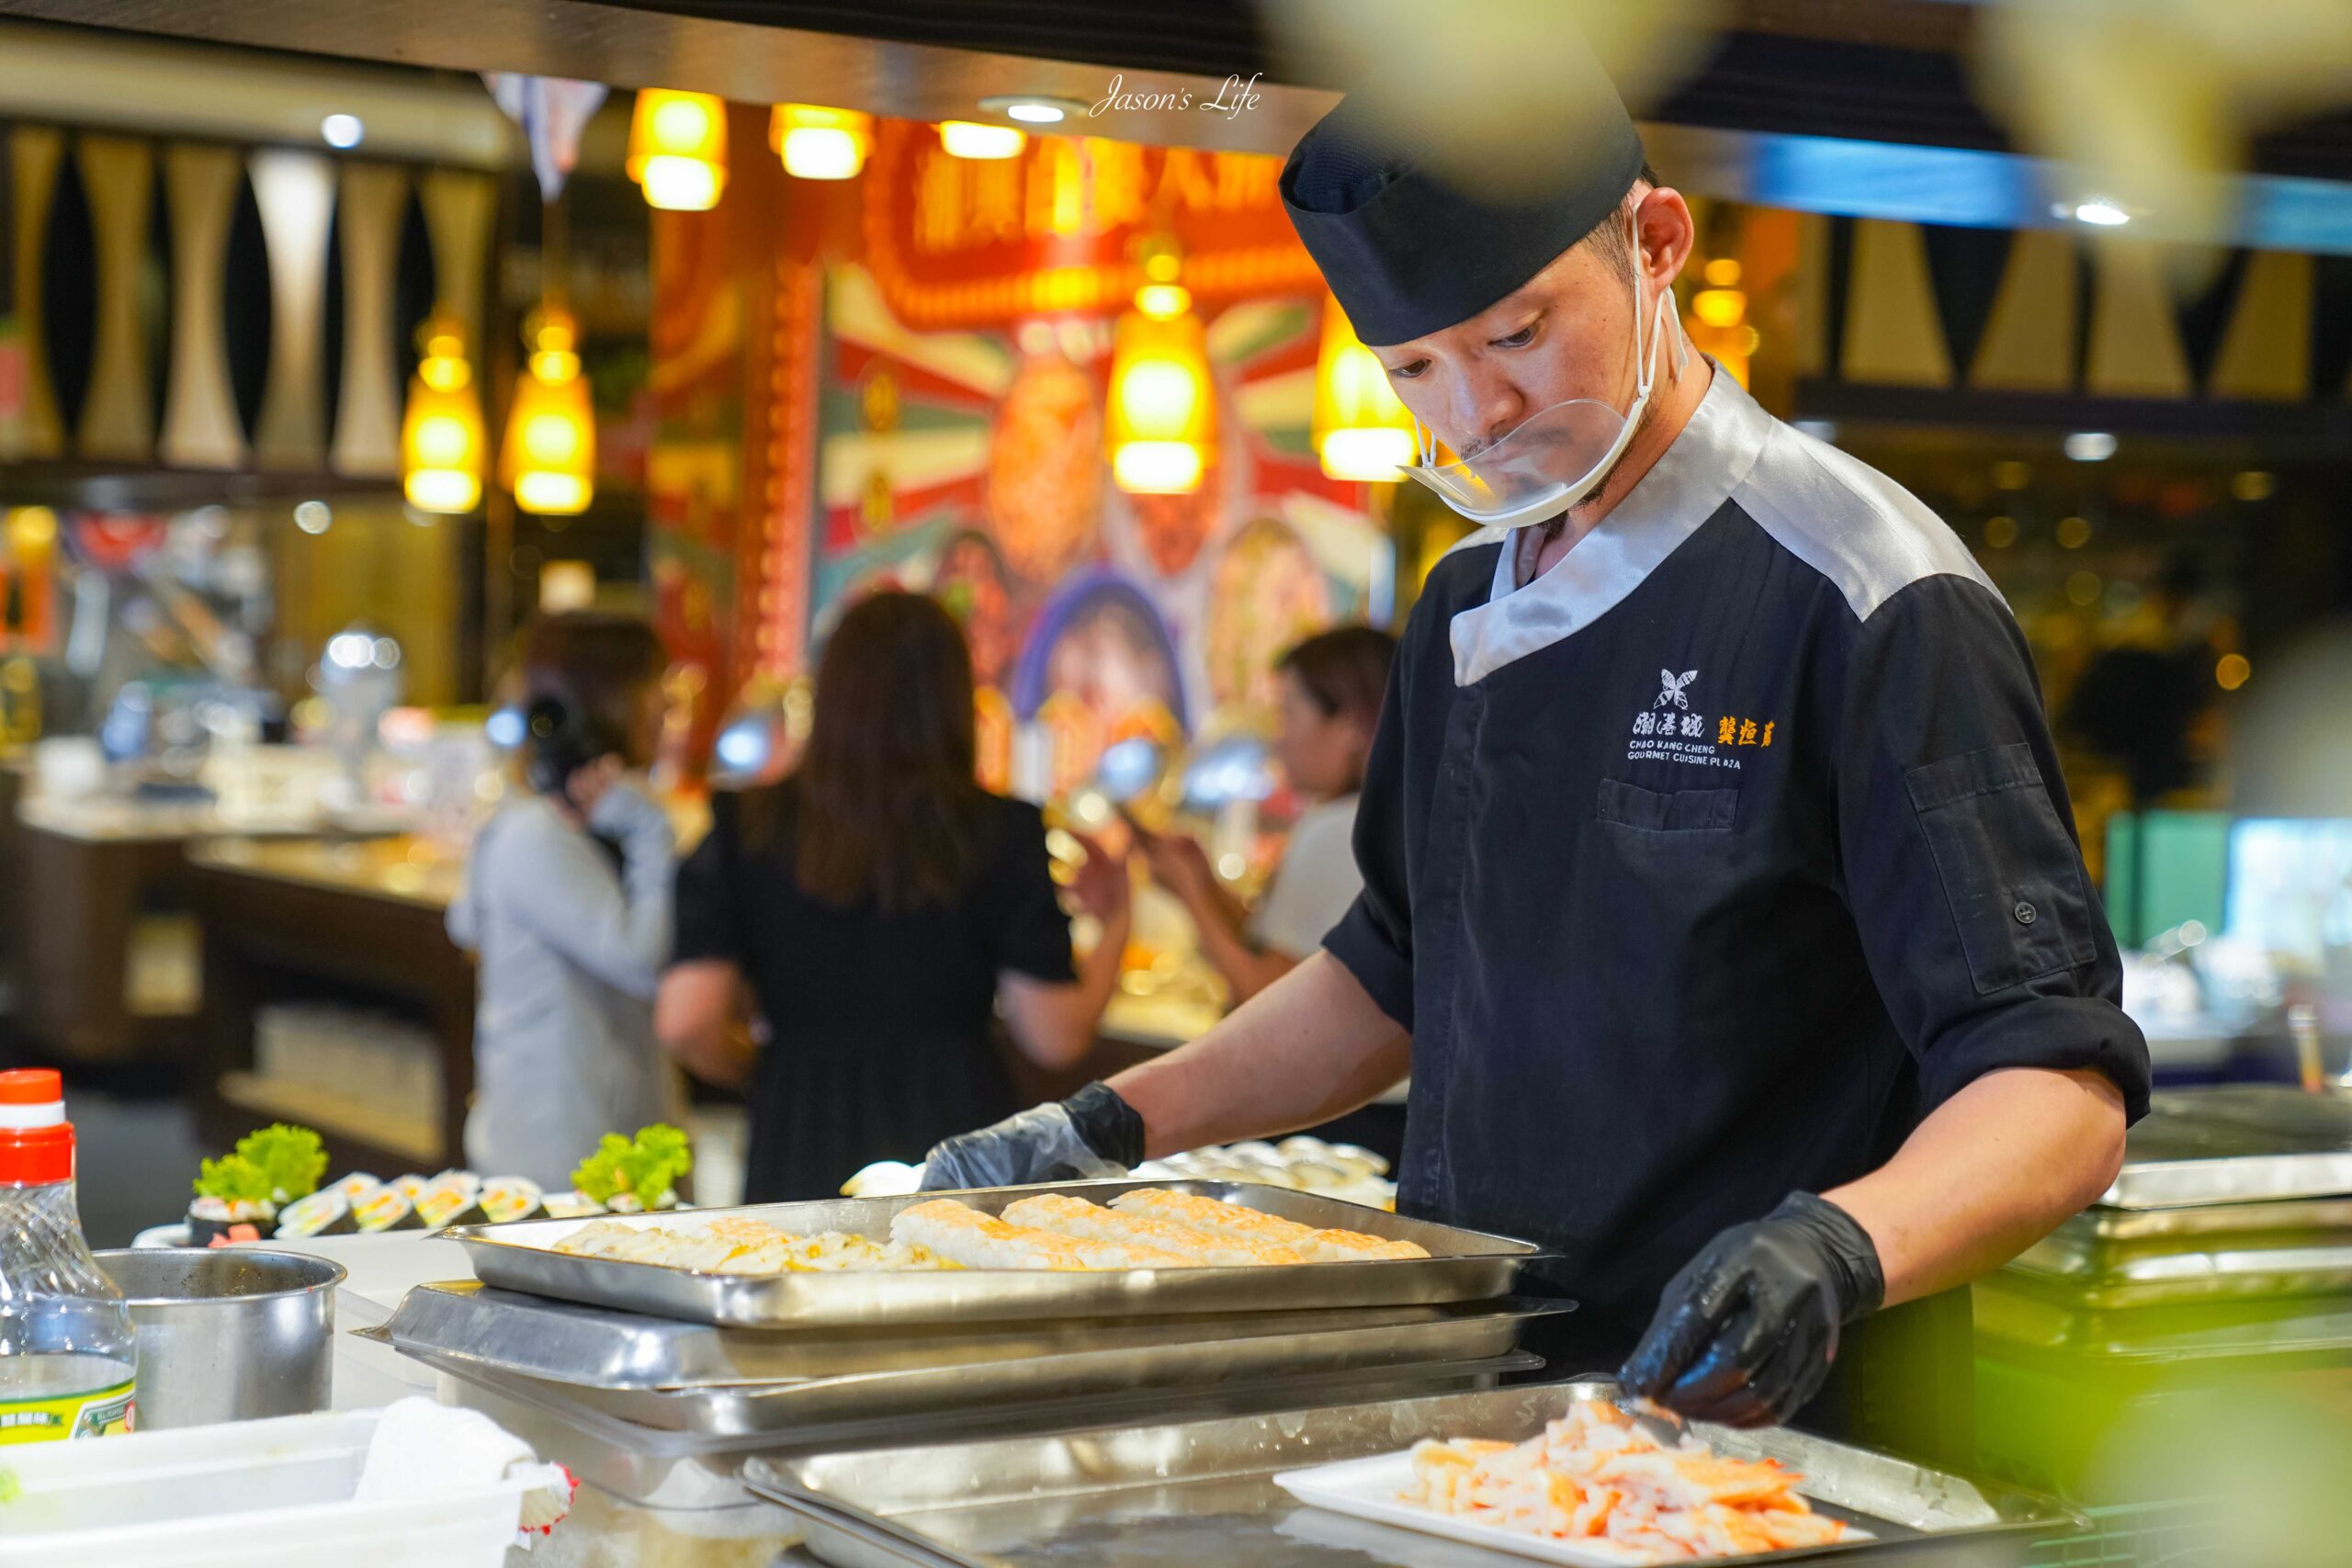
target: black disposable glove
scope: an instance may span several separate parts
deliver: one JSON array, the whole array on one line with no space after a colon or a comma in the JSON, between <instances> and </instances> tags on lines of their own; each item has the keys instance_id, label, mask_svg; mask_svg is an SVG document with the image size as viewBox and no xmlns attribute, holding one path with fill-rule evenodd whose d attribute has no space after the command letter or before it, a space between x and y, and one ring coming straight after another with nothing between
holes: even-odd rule
<instances>
[{"instance_id":1,"label":"black disposable glove","mask_svg":"<svg viewBox=\"0 0 2352 1568\"><path fill-rule=\"evenodd\" d=\"M994 1124L944 1140L929 1152L921 1186L925 1190L1007 1186L1066 1179L1123 1176L1143 1157L1144 1132L1141 1116L1108 1086L1096 1081L1064 1101L1035 1107Z\"/></svg>"},{"instance_id":2,"label":"black disposable glove","mask_svg":"<svg viewBox=\"0 0 2352 1568\"><path fill-rule=\"evenodd\" d=\"M1619 1374L1623 1387L1694 1418L1739 1427L1773 1425L1786 1420L1818 1393L1837 1355L1841 1326L1875 1313L1884 1299L1884 1279L1874 1245L1859 1224L1841 1209L1812 1194L1798 1192L1761 1220L1732 1227L1719 1235L1668 1284L1650 1326Z\"/></svg>"}]
</instances>

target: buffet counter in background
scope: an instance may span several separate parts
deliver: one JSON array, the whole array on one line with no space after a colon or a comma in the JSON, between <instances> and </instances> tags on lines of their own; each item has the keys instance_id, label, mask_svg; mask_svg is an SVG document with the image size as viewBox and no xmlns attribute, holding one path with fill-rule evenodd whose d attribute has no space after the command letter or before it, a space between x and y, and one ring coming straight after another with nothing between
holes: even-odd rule
<instances>
[{"instance_id":1,"label":"buffet counter in background","mask_svg":"<svg viewBox=\"0 0 2352 1568\"><path fill-rule=\"evenodd\" d=\"M202 932L204 1004L198 1060L190 1086L204 1138L224 1145L259 1120L297 1122L321 1133L338 1168L428 1172L460 1163L462 1126L472 1082L473 963L445 934L445 910L459 886L460 863L418 838L366 840L213 839L190 847L187 890Z\"/></svg>"}]
</instances>

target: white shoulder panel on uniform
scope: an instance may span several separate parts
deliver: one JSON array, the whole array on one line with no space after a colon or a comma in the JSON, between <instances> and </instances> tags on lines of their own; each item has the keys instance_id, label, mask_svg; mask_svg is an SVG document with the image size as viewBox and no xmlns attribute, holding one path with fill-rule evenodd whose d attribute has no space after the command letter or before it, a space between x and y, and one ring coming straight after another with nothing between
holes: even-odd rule
<instances>
[{"instance_id":1,"label":"white shoulder panel on uniform","mask_svg":"<svg viewBox=\"0 0 2352 1568\"><path fill-rule=\"evenodd\" d=\"M1731 498L1782 547L1836 583L1858 619L1867 619L1879 606L1913 582L1936 575L1964 576L2000 598L1998 591L1950 525L1902 486L1849 455L1774 419L1758 458Z\"/></svg>"},{"instance_id":2,"label":"white shoulder panel on uniform","mask_svg":"<svg viewBox=\"0 0 2352 1568\"><path fill-rule=\"evenodd\" d=\"M1446 548L1441 558L1487 545L1505 543L1512 537L1513 530L1495 525L1487 525L1476 528Z\"/></svg>"}]
</instances>

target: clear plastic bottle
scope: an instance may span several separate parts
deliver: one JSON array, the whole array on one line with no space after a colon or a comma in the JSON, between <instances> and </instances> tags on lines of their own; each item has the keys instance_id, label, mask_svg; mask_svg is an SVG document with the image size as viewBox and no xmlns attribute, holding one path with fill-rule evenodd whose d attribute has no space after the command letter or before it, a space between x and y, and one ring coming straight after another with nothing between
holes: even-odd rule
<instances>
[{"instance_id":1,"label":"clear plastic bottle","mask_svg":"<svg viewBox=\"0 0 2352 1568\"><path fill-rule=\"evenodd\" d=\"M74 1135L64 1119L60 1076L51 1069L0 1071L0 1445L98 1436L131 1430L135 1421L136 1338L128 1307L90 1253L80 1224L74 1189Z\"/></svg>"}]
</instances>

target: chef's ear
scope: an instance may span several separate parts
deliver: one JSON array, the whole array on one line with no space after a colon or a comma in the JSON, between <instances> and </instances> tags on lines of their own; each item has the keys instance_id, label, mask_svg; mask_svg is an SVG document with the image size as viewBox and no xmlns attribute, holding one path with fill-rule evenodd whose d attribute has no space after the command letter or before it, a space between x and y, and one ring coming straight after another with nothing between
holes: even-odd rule
<instances>
[{"instance_id":1,"label":"chef's ear","mask_svg":"<svg viewBox=\"0 0 2352 1568\"><path fill-rule=\"evenodd\" d=\"M1637 264L1653 286L1669 286L1679 275L1695 244L1695 220L1681 192L1668 186L1655 186L1638 191L1634 198L1634 225L1637 241Z\"/></svg>"}]
</instances>

